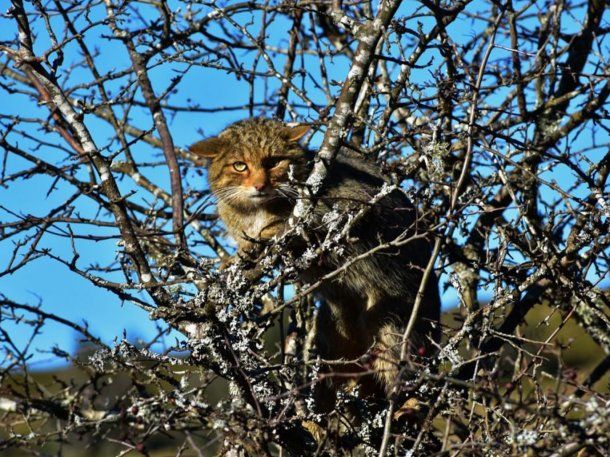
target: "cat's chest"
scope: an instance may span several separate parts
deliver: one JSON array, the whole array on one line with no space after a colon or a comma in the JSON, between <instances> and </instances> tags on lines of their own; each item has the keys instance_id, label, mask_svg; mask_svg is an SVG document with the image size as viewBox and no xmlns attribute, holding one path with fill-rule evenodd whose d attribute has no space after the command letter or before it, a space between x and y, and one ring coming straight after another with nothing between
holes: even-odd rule
<instances>
[{"instance_id":1,"label":"cat's chest","mask_svg":"<svg viewBox=\"0 0 610 457\"><path fill-rule=\"evenodd\" d=\"M224 209L226 211L219 211L219 214L225 223L230 234L240 245L242 241L246 241L253 239L268 239L276 235L284 225L284 221L277 215L268 212L263 209L257 211L246 213L239 213Z\"/></svg>"},{"instance_id":2,"label":"cat's chest","mask_svg":"<svg viewBox=\"0 0 610 457\"><path fill-rule=\"evenodd\" d=\"M263 232L270 224L274 222L274 217L268 213L264 211L259 211L249 216L244 219L245 224L243 228L245 232L249 237L254 238L260 238Z\"/></svg>"}]
</instances>

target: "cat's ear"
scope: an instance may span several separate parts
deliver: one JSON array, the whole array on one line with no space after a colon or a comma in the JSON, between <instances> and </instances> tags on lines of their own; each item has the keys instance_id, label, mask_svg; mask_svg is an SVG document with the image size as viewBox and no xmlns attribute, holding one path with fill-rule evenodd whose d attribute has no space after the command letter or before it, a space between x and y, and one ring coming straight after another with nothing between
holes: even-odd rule
<instances>
[{"instance_id":1,"label":"cat's ear","mask_svg":"<svg viewBox=\"0 0 610 457\"><path fill-rule=\"evenodd\" d=\"M200 157L206 158L210 159L216 156L222 152L225 146L225 142L220 138L216 137L212 137L198 142L194 144L189 147L190 152Z\"/></svg>"},{"instance_id":2,"label":"cat's ear","mask_svg":"<svg viewBox=\"0 0 610 457\"><path fill-rule=\"evenodd\" d=\"M310 130L311 126L306 124L299 124L295 126L286 126L284 130L284 134L288 141L292 142L296 142L299 140Z\"/></svg>"}]
</instances>

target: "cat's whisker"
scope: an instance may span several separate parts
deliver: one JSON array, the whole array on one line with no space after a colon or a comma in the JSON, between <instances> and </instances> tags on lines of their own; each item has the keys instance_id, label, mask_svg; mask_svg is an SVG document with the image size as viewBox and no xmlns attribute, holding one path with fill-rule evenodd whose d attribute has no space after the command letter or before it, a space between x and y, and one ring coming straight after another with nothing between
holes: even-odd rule
<instances>
[{"instance_id":1,"label":"cat's whisker","mask_svg":"<svg viewBox=\"0 0 610 457\"><path fill-rule=\"evenodd\" d=\"M298 190L289 185L285 184L280 184L280 185L277 190L281 190L285 195L289 195L293 197L297 197L298 195Z\"/></svg>"},{"instance_id":2,"label":"cat's whisker","mask_svg":"<svg viewBox=\"0 0 610 457\"><path fill-rule=\"evenodd\" d=\"M280 198L280 196L291 202L295 201L293 196L290 195L286 193L282 190L281 189L277 189L277 193L280 194L274 198Z\"/></svg>"},{"instance_id":3,"label":"cat's whisker","mask_svg":"<svg viewBox=\"0 0 610 457\"><path fill-rule=\"evenodd\" d=\"M252 192L248 189L241 186L231 185L214 190L214 195L218 201L229 205L236 202L246 202L252 199L253 204L260 204L272 202L279 200L284 200L293 203L298 199L299 195L298 190L286 183L277 183L273 188L273 192L267 195L266 198L258 200L252 198Z\"/></svg>"},{"instance_id":4,"label":"cat's whisker","mask_svg":"<svg viewBox=\"0 0 610 457\"><path fill-rule=\"evenodd\" d=\"M217 189L214 193L217 199L222 201L226 203L230 203L235 201L241 198L243 193L241 188L237 186L230 186L219 189Z\"/></svg>"}]
</instances>

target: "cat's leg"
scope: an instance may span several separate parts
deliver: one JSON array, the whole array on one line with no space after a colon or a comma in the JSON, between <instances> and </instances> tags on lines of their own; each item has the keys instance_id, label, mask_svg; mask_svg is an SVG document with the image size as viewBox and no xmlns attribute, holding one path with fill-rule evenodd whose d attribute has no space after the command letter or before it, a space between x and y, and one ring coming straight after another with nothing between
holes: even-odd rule
<instances>
[{"instance_id":1,"label":"cat's leg","mask_svg":"<svg viewBox=\"0 0 610 457\"><path fill-rule=\"evenodd\" d=\"M332 363L323 364L320 373L320 390L319 394L321 402L332 407L338 389L354 387L359 385L365 396L372 394L375 389L371 366L360 357L366 354L373 342L373 338L367 323L359 315L358 299L350 296L347 304L345 298L336 296L322 301L318 310L316 326L316 344L317 352L322 360L332 361Z\"/></svg>"},{"instance_id":2,"label":"cat's leg","mask_svg":"<svg viewBox=\"0 0 610 457\"><path fill-rule=\"evenodd\" d=\"M372 350L374 358L373 365L376 377L383 386L387 394L392 391L398 375L398 368L400 364L404 332L407 326L394 323L388 323L380 327L376 338L376 342ZM418 360L421 362L423 357L427 357L434 351L428 337L431 332L422 332L422 328L429 329L429 326L425 324L420 320L416 325L417 329L411 333L407 342L407 347L406 356L404 362L411 363Z\"/></svg>"},{"instance_id":3,"label":"cat's leg","mask_svg":"<svg viewBox=\"0 0 610 457\"><path fill-rule=\"evenodd\" d=\"M375 373L376 378L388 395L391 392L394 386L398 372L398 366L400 361L400 357L402 338L401 328L393 324L389 323L382 326L377 334L376 342L371 351L373 359L372 365Z\"/></svg>"}]
</instances>

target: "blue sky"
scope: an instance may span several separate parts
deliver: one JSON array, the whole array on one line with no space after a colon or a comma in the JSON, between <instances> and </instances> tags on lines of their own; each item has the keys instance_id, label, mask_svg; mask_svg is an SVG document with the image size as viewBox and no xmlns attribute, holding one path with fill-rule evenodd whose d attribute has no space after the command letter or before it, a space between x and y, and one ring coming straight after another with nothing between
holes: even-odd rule
<instances>
[{"instance_id":1,"label":"blue sky","mask_svg":"<svg viewBox=\"0 0 610 457\"><path fill-rule=\"evenodd\" d=\"M40 302L44 309L78 323L87 321L92 332L109 343L126 332L129 339L140 337L147 339L156 333L155 325L144 311L129 303L122 303L113 295L71 272L65 266L44 257L31 263L27 267L11 275L0 278L0 292L15 301L33 304ZM187 98L206 107L245 104L248 99L249 84L223 71L199 68L194 69L183 79L171 101L176 104L187 103ZM46 195L52 181L49 177L41 176L28 181L11 183L8 188L0 187L0 204L13 212L40 215L62 202L74 189L61 187ZM247 111L214 113L185 113L169 116L171 132L177 146L185 147L201 138L200 129L207 135L217 133L227 124L247 116ZM76 348L74 331L50 322L34 342L38 350L32 358L32 367L42 368L54 363L51 356L44 351L56 344L63 348ZM89 46L98 46L103 54L98 60L101 72L121 70L130 66L128 55L114 42L102 38L99 31L94 30L86 36ZM103 265L115 259L117 249L116 240L106 240L95 243L77 242L80 254L79 266L97 263ZM23 117L34 116L45 117L45 108L37 106L25 95L12 95L0 89L0 105L3 113L12 113ZM107 148L105 155L117 147L108 124L88 115L86 122L100 148ZM164 91L177 70L185 68L184 63L170 66L161 65L150 72L157 93ZM41 243L55 254L69 257L72 249L65 239L48 234ZM132 147L136 160L147 161L160 160L160 152L140 142ZM153 121L145 109L134 109L130 114L131 123L141 128L150 128ZM348 67L346 61L339 57L328 68L330 79L342 80ZM287 38L286 31L290 21L280 20L270 31L270 41L281 42ZM473 33L467 21L452 25L450 32L455 40L467 39ZM155 182L168 190L168 179L166 169L156 169L145 173ZM22 345L29 337L30 327L10 325L8 330ZM0 40L15 34L13 21L0 17ZM71 160L50 149L37 152L51 162ZM417 82L432 81L428 68L414 70L412 80ZM96 210L86 198L79 198L76 202L83 216ZM80 69L70 75L70 83L91 79L89 71ZM457 303L455 291L450 288L443 297L444 308L453 307ZM0 260L3 266L13 248L12 243L2 242L0 246ZM315 58L307 56L308 69L315 75L319 71ZM72 46L66 49L66 65L78 58ZM44 33L39 33L37 50L44 50L48 45ZM12 155L8 160L8 170L16 169L23 165ZM306 83L312 97L322 105L325 99ZM261 82L256 86L255 97L260 100L266 96ZM561 181L571 179L569 171L564 170L554 178ZM204 178L196 178L189 181L194 186L205 186ZM127 179L120 183L123 193L133 188ZM497 49L491 58L505 57L507 52ZM123 81L117 81L107 87L116 92ZM316 118L316 113L304 110L300 113L306 117ZM13 220L5 211L0 211L0 220ZM426 62L430 57L439 58L432 53L422 57L421 62ZM283 59L279 56L275 62L278 68L282 67ZM99 229L96 234L111 234L108 230ZM145 201L150 201L150 195L139 195ZM57 136L49 135L50 139L59 143ZM20 143L27 149L27 140ZM424 18L420 18L425 25L429 22ZM115 279L120 280L122 275L116 274ZM263 61L258 67L266 68ZM2 10L7 10L1 0Z\"/></svg>"}]
</instances>

